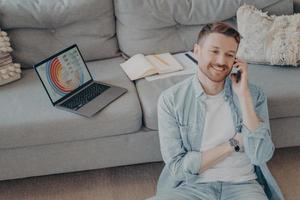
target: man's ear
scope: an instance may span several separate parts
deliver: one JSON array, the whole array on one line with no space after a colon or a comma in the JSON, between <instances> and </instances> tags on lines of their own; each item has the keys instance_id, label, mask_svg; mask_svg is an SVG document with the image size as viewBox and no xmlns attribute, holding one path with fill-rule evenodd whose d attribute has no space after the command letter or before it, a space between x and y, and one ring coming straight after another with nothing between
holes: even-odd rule
<instances>
[{"instance_id":1,"label":"man's ear","mask_svg":"<svg viewBox=\"0 0 300 200\"><path fill-rule=\"evenodd\" d=\"M200 53L201 49L200 45L196 43L195 45L194 43L194 48L193 52L196 57L199 53Z\"/></svg>"},{"instance_id":2,"label":"man's ear","mask_svg":"<svg viewBox=\"0 0 300 200\"><path fill-rule=\"evenodd\" d=\"M193 52L195 55L198 54L199 49L198 51L198 45L196 44L194 44L194 47Z\"/></svg>"}]
</instances>

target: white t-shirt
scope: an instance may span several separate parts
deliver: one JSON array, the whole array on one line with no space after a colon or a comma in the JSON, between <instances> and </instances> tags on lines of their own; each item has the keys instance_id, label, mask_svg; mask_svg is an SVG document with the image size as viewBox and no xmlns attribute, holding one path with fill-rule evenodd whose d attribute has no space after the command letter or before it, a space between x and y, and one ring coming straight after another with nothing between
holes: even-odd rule
<instances>
[{"instance_id":1,"label":"white t-shirt","mask_svg":"<svg viewBox=\"0 0 300 200\"><path fill-rule=\"evenodd\" d=\"M230 107L228 102L224 98L224 90L216 95L212 96L208 95L205 101L206 105L206 114L204 130L203 134L201 147L200 151L202 152L215 147L227 141L235 135L235 130ZM244 152L233 152L232 154L212 167L208 169L199 175L199 181L202 182L222 181L233 182L239 182L256 179L256 175L254 171L254 168L249 159Z\"/></svg>"}]
</instances>

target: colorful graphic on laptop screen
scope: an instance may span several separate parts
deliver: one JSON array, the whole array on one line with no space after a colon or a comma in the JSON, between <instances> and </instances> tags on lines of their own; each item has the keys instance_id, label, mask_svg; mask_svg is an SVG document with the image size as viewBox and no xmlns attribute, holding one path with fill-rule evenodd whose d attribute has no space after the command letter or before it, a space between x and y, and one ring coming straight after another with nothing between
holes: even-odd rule
<instances>
[{"instance_id":1,"label":"colorful graphic on laptop screen","mask_svg":"<svg viewBox=\"0 0 300 200\"><path fill-rule=\"evenodd\" d=\"M37 70L51 98L54 102L58 100L62 97L74 90L83 84L91 79L91 78L79 53L76 47L71 49L52 59L38 67Z\"/></svg>"},{"instance_id":2,"label":"colorful graphic on laptop screen","mask_svg":"<svg viewBox=\"0 0 300 200\"><path fill-rule=\"evenodd\" d=\"M83 84L83 74L81 70L76 68L68 62L68 58L64 54L63 58L67 63L66 67L63 67L63 66L58 58L55 58L47 63L46 65L47 73L47 78L49 83L54 91L58 94L62 96L72 91L78 87Z\"/></svg>"}]
</instances>

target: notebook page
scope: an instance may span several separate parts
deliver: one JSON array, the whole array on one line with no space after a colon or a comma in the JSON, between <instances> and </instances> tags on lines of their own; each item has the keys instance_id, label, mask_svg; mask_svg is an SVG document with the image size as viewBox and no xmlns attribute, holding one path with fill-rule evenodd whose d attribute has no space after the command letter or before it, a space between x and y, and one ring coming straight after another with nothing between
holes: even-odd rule
<instances>
[{"instance_id":1,"label":"notebook page","mask_svg":"<svg viewBox=\"0 0 300 200\"><path fill-rule=\"evenodd\" d=\"M157 69L159 74L172 72L180 70L184 69L183 68L183 66L169 53L164 53L162 54L157 54L145 56Z\"/></svg>"},{"instance_id":2,"label":"notebook page","mask_svg":"<svg viewBox=\"0 0 300 200\"><path fill-rule=\"evenodd\" d=\"M151 71L151 74L153 74L153 70L154 68L151 63L146 60L144 55L140 54L136 54L129 59L123 63L120 64L122 68L126 73L131 80L135 80L141 78L147 74L149 74ZM156 71L157 70L154 70L154 74Z\"/></svg>"}]
</instances>

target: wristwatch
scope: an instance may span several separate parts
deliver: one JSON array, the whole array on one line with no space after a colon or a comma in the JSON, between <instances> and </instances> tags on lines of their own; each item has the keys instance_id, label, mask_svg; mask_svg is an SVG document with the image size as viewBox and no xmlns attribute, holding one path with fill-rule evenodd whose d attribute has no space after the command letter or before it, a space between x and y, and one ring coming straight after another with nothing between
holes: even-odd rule
<instances>
[{"instance_id":1,"label":"wristwatch","mask_svg":"<svg viewBox=\"0 0 300 200\"><path fill-rule=\"evenodd\" d=\"M229 141L230 145L234 148L235 152L239 152L240 150L239 141L233 138L229 139Z\"/></svg>"}]
</instances>

